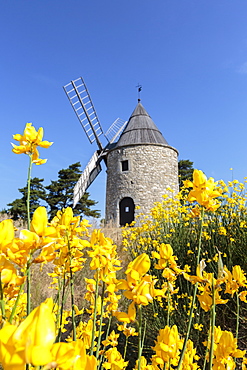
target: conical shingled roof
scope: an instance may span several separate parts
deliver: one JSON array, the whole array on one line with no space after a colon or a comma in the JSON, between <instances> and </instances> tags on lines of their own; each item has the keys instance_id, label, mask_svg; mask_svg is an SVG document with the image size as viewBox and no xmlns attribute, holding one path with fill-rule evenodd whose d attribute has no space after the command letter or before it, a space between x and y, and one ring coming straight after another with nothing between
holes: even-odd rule
<instances>
[{"instance_id":1,"label":"conical shingled roof","mask_svg":"<svg viewBox=\"0 0 247 370\"><path fill-rule=\"evenodd\" d=\"M129 120L115 147L126 146L134 144L157 144L168 145L167 141L166 141L161 132L160 132L147 112L139 101Z\"/></svg>"}]
</instances>

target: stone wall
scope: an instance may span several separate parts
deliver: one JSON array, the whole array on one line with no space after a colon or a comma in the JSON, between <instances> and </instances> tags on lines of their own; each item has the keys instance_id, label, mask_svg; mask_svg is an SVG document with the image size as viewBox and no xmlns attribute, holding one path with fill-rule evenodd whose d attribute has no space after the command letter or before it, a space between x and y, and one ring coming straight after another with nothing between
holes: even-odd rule
<instances>
[{"instance_id":1,"label":"stone wall","mask_svg":"<svg viewBox=\"0 0 247 370\"><path fill-rule=\"evenodd\" d=\"M178 155L177 150L169 146L150 144L142 144L117 148L109 152L107 158L107 176L106 199L106 223L112 223L119 224L119 203L122 198L126 197L130 197L134 200L135 206L139 206L140 210L134 213L141 212L147 214L153 206L153 203L162 200L162 195L172 193L167 191L168 186L178 193ZM129 167L128 171L122 171L122 167L121 162L127 160Z\"/></svg>"}]
</instances>

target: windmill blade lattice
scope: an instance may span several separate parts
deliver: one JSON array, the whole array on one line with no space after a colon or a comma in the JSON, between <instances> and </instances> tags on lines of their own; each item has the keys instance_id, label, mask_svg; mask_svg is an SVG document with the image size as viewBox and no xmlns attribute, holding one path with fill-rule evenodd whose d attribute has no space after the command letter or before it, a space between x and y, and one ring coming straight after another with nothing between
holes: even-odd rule
<instances>
[{"instance_id":1,"label":"windmill blade lattice","mask_svg":"<svg viewBox=\"0 0 247 370\"><path fill-rule=\"evenodd\" d=\"M127 122L119 118L117 118L109 128L105 134L105 136L109 143L112 143L118 140L118 139L126 126Z\"/></svg>"},{"instance_id":2,"label":"windmill blade lattice","mask_svg":"<svg viewBox=\"0 0 247 370\"><path fill-rule=\"evenodd\" d=\"M99 139L100 134L104 134L98 118L90 96L87 88L82 77L72 81L68 84L63 87L66 94L80 122L91 144L96 141L100 149L100 150L104 150Z\"/></svg>"},{"instance_id":3,"label":"windmill blade lattice","mask_svg":"<svg viewBox=\"0 0 247 370\"><path fill-rule=\"evenodd\" d=\"M74 188L73 203L73 207L75 207L87 189L102 170L100 163L101 159L96 151L91 158L89 162L82 173L77 183Z\"/></svg>"}]
</instances>

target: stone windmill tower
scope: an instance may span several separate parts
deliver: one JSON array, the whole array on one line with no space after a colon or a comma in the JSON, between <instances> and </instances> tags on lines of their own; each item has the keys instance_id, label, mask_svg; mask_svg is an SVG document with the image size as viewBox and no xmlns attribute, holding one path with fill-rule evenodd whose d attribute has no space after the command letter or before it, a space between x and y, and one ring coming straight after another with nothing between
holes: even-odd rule
<instances>
[{"instance_id":1,"label":"stone windmill tower","mask_svg":"<svg viewBox=\"0 0 247 370\"><path fill-rule=\"evenodd\" d=\"M105 134L108 144L104 147L99 138L103 131L84 80L80 77L63 87L75 112L90 142L97 142L98 149L93 155L83 172L74 190L74 207L101 170L101 161L104 161L107 168L106 205L106 212L105 217L106 223L116 226L122 226L135 220L135 212L136 206L140 207L141 212L148 213L153 206L154 202L162 200L162 195L166 194L168 186L178 193L178 151L169 145L160 132L138 98L138 103L128 122L117 119L111 126Z\"/></svg>"},{"instance_id":2,"label":"stone windmill tower","mask_svg":"<svg viewBox=\"0 0 247 370\"><path fill-rule=\"evenodd\" d=\"M169 145L143 106L139 101L119 139L113 149L110 149L107 154L107 176L106 199L106 222L112 222L121 226L131 222L135 219L135 208L138 204L142 213L147 214L153 206L154 202L162 200L162 195L166 194L168 186L178 193L178 154L177 150Z\"/></svg>"}]
</instances>

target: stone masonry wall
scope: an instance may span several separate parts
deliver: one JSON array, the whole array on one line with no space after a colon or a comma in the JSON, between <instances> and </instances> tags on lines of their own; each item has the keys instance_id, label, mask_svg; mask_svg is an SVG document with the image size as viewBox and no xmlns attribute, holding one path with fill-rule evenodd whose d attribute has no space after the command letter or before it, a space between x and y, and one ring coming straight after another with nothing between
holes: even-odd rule
<instances>
[{"instance_id":1,"label":"stone masonry wall","mask_svg":"<svg viewBox=\"0 0 247 370\"><path fill-rule=\"evenodd\" d=\"M142 145L138 145L119 148L111 150L107 157L107 175L106 198L106 222L119 225L119 203L122 198L126 197L130 197L134 200L135 206L140 206L140 211L135 210L135 215L139 212L147 214L153 206L154 202L162 200L162 195L172 193L167 191L168 186L178 193L178 155L177 150L169 146L150 144ZM129 167L129 171L122 171L121 162L128 159Z\"/></svg>"}]
</instances>

